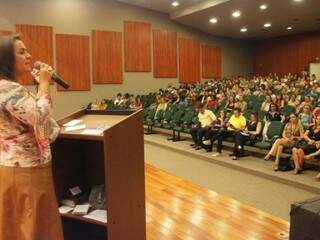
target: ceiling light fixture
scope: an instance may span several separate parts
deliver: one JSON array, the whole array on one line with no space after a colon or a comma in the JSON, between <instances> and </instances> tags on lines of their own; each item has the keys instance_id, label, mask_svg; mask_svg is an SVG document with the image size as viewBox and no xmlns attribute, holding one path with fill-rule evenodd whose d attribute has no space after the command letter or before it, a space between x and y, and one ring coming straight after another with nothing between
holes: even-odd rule
<instances>
[{"instance_id":1,"label":"ceiling light fixture","mask_svg":"<svg viewBox=\"0 0 320 240\"><path fill-rule=\"evenodd\" d=\"M293 27L289 26L288 25L287 30L292 30L292 28Z\"/></svg>"},{"instance_id":2,"label":"ceiling light fixture","mask_svg":"<svg viewBox=\"0 0 320 240\"><path fill-rule=\"evenodd\" d=\"M244 27L243 29L242 27L240 31L243 32L247 32L247 28Z\"/></svg>"},{"instance_id":3,"label":"ceiling light fixture","mask_svg":"<svg viewBox=\"0 0 320 240\"><path fill-rule=\"evenodd\" d=\"M304 0L294 0L294 2L302 2Z\"/></svg>"},{"instance_id":4,"label":"ceiling light fixture","mask_svg":"<svg viewBox=\"0 0 320 240\"><path fill-rule=\"evenodd\" d=\"M265 4L261 4L263 5L260 5L260 9L263 10L265 10L269 7Z\"/></svg>"},{"instance_id":5,"label":"ceiling light fixture","mask_svg":"<svg viewBox=\"0 0 320 240\"><path fill-rule=\"evenodd\" d=\"M237 18L241 16L241 11L237 10L233 12L232 15L234 18Z\"/></svg>"},{"instance_id":6,"label":"ceiling light fixture","mask_svg":"<svg viewBox=\"0 0 320 240\"><path fill-rule=\"evenodd\" d=\"M173 1L171 5L175 7L179 6L179 2L175 1L174 2Z\"/></svg>"},{"instance_id":7,"label":"ceiling light fixture","mask_svg":"<svg viewBox=\"0 0 320 240\"><path fill-rule=\"evenodd\" d=\"M209 22L213 24L217 23L218 19L214 17L210 19Z\"/></svg>"},{"instance_id":8,"label":"ceiling light fixture","mask_svg":"<svg viewBox=\"0 0 320 240\"><path fill-rule=\"evenodd\" d=\"M264 27L267 28L271 27L272 24L270 23L266 23L265 22Z\"/></svg>"}]
</instances>

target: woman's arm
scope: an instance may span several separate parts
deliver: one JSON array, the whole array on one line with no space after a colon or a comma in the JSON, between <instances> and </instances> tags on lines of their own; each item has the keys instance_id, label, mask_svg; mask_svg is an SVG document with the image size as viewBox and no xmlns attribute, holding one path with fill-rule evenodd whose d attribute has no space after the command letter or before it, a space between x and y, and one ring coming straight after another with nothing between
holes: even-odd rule
<instances>
[{"instance_id":1,"label":"woman's arm","mask_svg":"<svg viewBox=\"0 0 320 240\"><path fill-rule=\"evenodd\" d=\"M51 98L48 93L48 90L44 87L39 87L39 91L36 97L32 96L24 87L17 83L8 81L8 83L4 87L6 92L4 101L3 101L5 109L13 116L22 122L27 125L33 126L38 125L42 125L46 123L50 117L52 112L52 103Z\"/></svg>"},{"instance_id":2,"label":"woman's arm","mask_svg":"<svg viewBox=\"0 0 320 240\"><path fill-rule=\"evenodd\" d=\"M250 134L255 135L259 135L260 134L262 129L262 125L260 121L257 123L256 131L249 131Z\"/></svg>"}]
</instances>

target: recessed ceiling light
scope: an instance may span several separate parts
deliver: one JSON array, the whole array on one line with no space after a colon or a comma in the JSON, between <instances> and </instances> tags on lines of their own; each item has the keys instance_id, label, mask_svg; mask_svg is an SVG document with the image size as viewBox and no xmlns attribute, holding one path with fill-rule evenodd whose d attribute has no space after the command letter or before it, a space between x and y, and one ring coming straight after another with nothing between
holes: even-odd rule
<instances>
[{"instance_id":1,"label":"recessed ceiling light","mask_svg":"<svg viewBox=\"0 0 320 240\"><path fill-rule=\"evenodd\" d=\"M304 0L294 0L294 2L302 2Z\"/></svg>"},{"instance_id":2,"label":"recessed ceiling light","mask_svg":"<svg viewBox=\"0 0 320 240\"><path fill-rule=\"evenodd\" d=\"M272 24L270 23L266 23L265 22L264 27L267 28L271 27Z\"/></svg>"},{"instance_id":3,"label":"recessed ceiling light","mask_svg":"<svg viewBox=\"0 0 320 240\"><path fill-rule=\"evenodd\" d=\"M218 19L214 17L210 19L209 22L213 24L217 23Z\"/></svg>"},{"instance_id":4,"label":"recessed ceiling light","mask_svg":"<svg viewBox=\"0 0 320 240\"><path fill-rule=\"evenodd\" d=\"M265 4L261 4L263 5L260 5L260 9L263 10L265 10L269 7Z\"/></svg>"},{"instance_id":5,"label":"recessed ceiling light","mask_svg":"<svg viewBox=\"0 0 320 240\"><path fill-rule=\"evenodd\" d=\"M293 27L289 26L288 25L287 30L292 30L292 28Z\"/></svg>"},{"instance_id":6,"label":"recessed ceiling light","mask_svg":"<svg viewBox=\"0 0 320 240\"><path fill-rule=\"evenodd\" d=\"M175 7L179 6L179 2L175 1L174 2L173 1L171 5Z\"/></svg>"},{"instance_id":7,"label":"recessed ceiling light","mask_svg":"<svg viewBox=\"0 0 320 240\"><path fill-rule=\"evenodd\" d=\"M241 11L237 10L233 12L232 15L233 17L237 18L241 16Z\"/></svg>"},{"instance_id":8,"label":"recessed ceiling light","mask_svg":"<svg viewBox=\"0 0 320 240\"><path fill-rule=\"evenodd\" d=\"M243 32L247 32L247 28L244 27L243 29L242 27L240 31Z\"/></svg>"}]
</instances>

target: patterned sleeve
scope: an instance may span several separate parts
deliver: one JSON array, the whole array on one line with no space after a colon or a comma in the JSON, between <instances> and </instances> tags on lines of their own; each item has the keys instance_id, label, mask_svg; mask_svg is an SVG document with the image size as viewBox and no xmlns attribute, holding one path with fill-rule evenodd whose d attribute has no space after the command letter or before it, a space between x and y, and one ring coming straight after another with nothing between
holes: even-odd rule
<instances>
[{"instance_id":1,"label":"patterned sleeve","mask_svg":"<svg viewBox=\"0 0 320 240\"><path fill-rule=\"evenodd\" d=\"M32 126L43 125L47 123L50 118L52 111L52 103L51 99L49 95L44 95L35 97L22 86L18 83L12 82L7 81L4 87L3 83L0 89L0 93L3 99L2 103L6 110L12 115L25 124Z\"/></svg>"}]
</instances>

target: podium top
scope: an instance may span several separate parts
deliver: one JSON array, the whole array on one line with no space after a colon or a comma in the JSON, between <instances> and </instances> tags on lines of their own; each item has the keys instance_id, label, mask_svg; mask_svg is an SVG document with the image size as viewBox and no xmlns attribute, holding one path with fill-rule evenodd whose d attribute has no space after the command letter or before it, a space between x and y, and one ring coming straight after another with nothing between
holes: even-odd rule
<instances>
[{"instance_id":1,"label":"podium top","mask_svg":"<svg viewBox=\"0 0 320 240\"><path fill-rule=\"evenodd\" d=\"M77 130L73 130L69 131L67 127L61 126L61 129L59 137L76 138L88 138L92 137L99 138L103 137L103 135L104 131L117 124L121 121L128 117L127 115L98 115L86 114L69 120L75 120L73 119L81 120L81 122L74 126L81 126L82 124L82 129Z\"/></svg>"}]
</instances>

